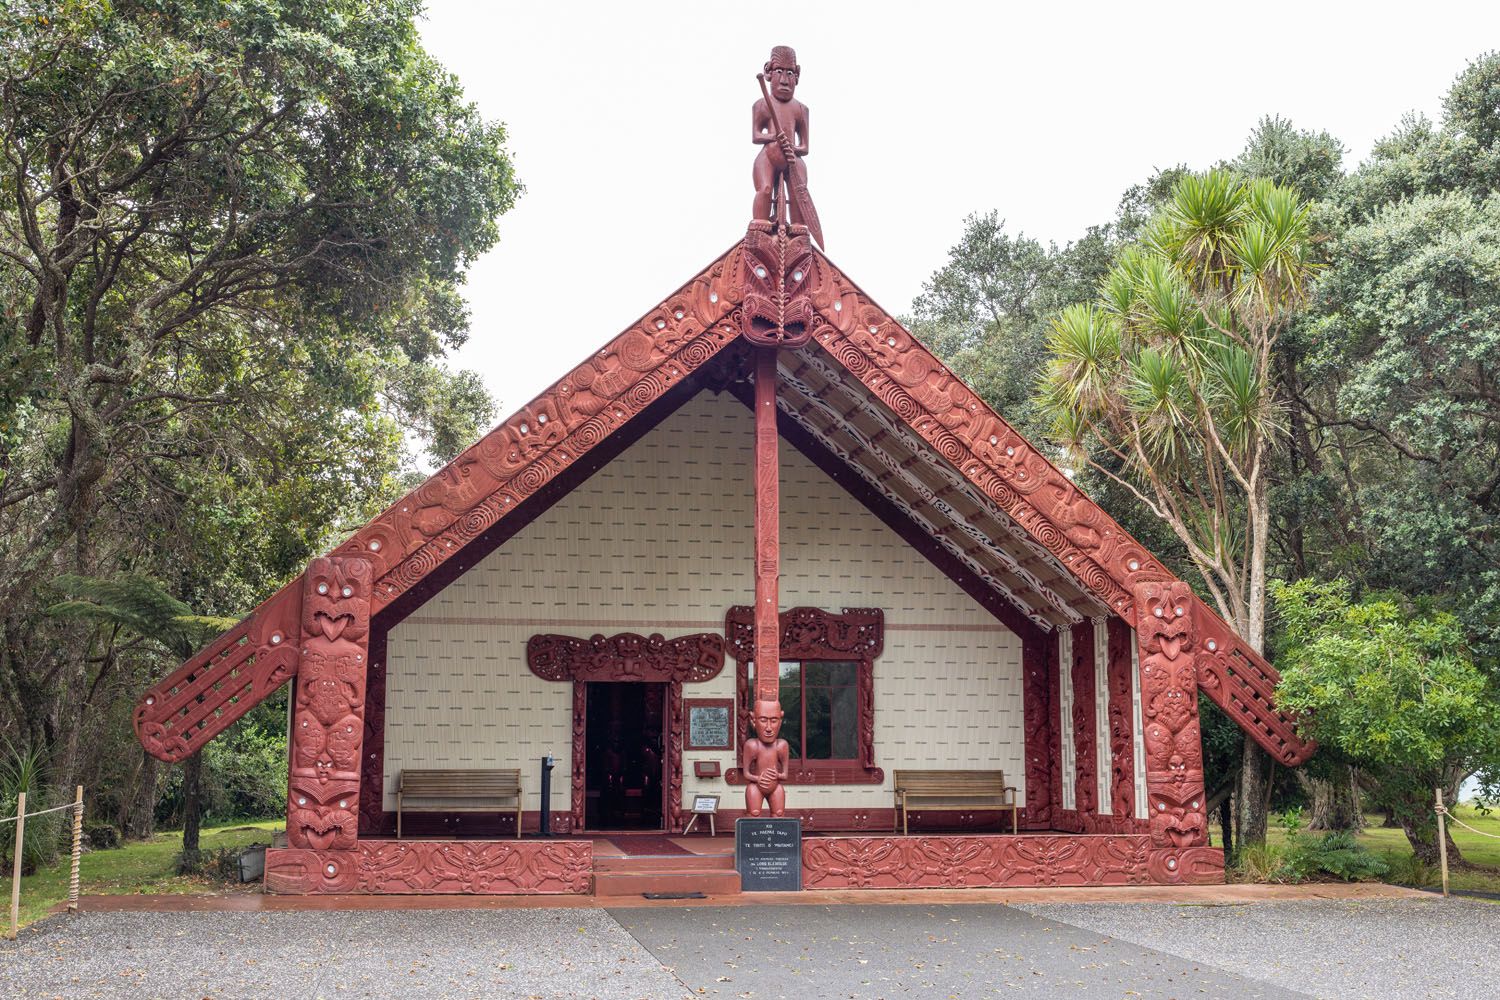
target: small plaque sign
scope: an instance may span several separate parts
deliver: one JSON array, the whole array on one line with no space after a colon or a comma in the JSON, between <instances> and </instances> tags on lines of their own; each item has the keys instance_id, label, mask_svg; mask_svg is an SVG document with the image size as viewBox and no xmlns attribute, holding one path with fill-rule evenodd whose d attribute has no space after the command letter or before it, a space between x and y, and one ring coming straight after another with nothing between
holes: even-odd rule
<instances>
[{"instance_id":1,"label":"small plaque sign","mask_svg":"<svg viewBox=\"0 0 1500 1000\"><path fill-rule=\"evenodd\" d=\"M690 750L733 749L732 729L733 701L728 699L694 699L686 702L687 716L687 730L686 748Z\"/></svg>"},{"instance_id":2,"label":"small plaque sign","mask_svg":"<svg viewBox=\"0 0 1500 1000\"><path fill-rule=\"evenodd\" d=\"M736 841L735 862L743 891L802 891L801 828L800 818L761 818L743 817L736 820Z\"/></svg>"}]
</instances>

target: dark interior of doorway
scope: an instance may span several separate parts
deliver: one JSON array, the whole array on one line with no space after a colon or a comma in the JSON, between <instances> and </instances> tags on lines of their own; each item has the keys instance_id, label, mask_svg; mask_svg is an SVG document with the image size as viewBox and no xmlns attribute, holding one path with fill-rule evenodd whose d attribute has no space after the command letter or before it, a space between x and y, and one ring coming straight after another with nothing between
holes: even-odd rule
<instances>
[{"instance_id":1,"label":"dark interior of doorway","mask_svg":"<svg viewBox=\"0 0 1500 1000\"><path fill-rule=\"evenodd\" d=\"M663 830L663 783L664 707L666 684L655 682L588 682L585 728L585 827L594 830Z\"/></svg>"}]
</instances>

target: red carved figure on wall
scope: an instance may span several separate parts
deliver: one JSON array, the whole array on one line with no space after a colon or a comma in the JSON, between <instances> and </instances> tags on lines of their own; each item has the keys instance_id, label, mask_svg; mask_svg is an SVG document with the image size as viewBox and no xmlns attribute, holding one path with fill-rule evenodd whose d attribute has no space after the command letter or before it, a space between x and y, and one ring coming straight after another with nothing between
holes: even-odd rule
<instances>
[{"instance_id":1,"label":"red carved figure on wall","mask_svg":"<svg viewBox=\"0 0 1500 1000\"><path fill-rule=\"evenodd\" d=\"M1144 584L1137 590L1137 638L1139 643L1150 832L1154 844L1163 847L1189 847L1203 844L1206 836L1202 752L1197 700L1198 686L1194 656L1196 637L1192 591L1182 582Z\"/></svg>"},{"instance_id":2,"label":"red carved figure on wall","mask_svg":"<svg viewBox=\"0 0 1500 1000\"><path fill-rule=\"evenodd\" d=\"M755 735L745 741L741 754L741 766L746 779L746 809L749 816L759 817L767 804L773 817L782 817L785 812L785 790L781 783L789 768L789 743L778 735L784 718L779 701L756 700L752 721Z\"/></svg>"},{"instance_id":3,"label":"red carved figure on wall","mask_svg":"<svg viewBox=\"0 0 1500 1000\"><path fill-rule=\"evenodd\" d=\"M318 558L307 569L303 602L301 657L297 677L289 786L288 841L295 848L349 850L355 846L364 719L371 585L370 564L361 558Z\"/></svg>"}]
</instances>

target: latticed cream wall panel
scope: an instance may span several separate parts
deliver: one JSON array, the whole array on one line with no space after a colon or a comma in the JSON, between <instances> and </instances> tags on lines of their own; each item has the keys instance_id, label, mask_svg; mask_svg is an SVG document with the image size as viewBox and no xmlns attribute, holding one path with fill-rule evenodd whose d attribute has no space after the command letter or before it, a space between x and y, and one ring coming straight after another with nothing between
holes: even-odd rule
<instances>
[{"instance_id":1,"label":"latticed cream wall panel","mask_svg":"<svg viewBox=\"0 0 1500 1000\"><path fill-rule=\"evenodd\" d=\"M567 810L571 753L571 685L540 681L525 666L525 642L535 632L679 634L721 630L726 608L753 601L753 489L749 478L754 434L748 409L731 397L705 391L396 627L389 635L385 749L386 808L394 808L395 779L402 767L521 767L527 791L525 809L537 809L536 760L549 750L557 757L552 809ZM782 446L782 606L879 607L887 614L886 651L875 665L876 759L889 775L885 786L796 786L789 791L798 807L889 807L891 771L899 767L1002 767L1015 785L1024 785L1020 641L801 454ZM734 753L685 752L684 795L719 791L730 809L739 805L739 789L692 777L692 761L719 759L723 770L733 765ZM713 682L685 686L685 697L734 697L733 661Z\"/></svg>"}]
</instances>

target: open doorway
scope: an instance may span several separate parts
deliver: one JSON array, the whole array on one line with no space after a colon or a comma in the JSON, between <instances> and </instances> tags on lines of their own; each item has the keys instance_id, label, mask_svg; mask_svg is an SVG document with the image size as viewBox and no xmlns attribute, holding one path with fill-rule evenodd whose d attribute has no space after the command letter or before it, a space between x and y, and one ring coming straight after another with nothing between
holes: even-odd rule
<instances>
[{"instance_id":1,"label":"open doorway","mask_svg":"<svg viewBox=\"0 0 1500 1000\"><path fill-rule=\"evenodd\" d=\"M664 830L664 792L663 783L665 682L593 682L587 683L585 731L585 828L593 830Z\"/></svg>"}]
</instances>

